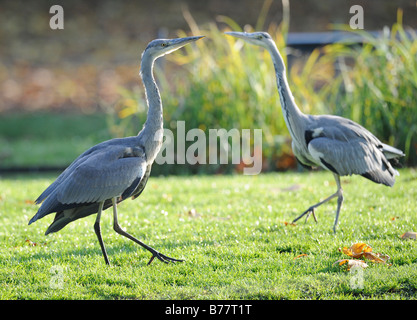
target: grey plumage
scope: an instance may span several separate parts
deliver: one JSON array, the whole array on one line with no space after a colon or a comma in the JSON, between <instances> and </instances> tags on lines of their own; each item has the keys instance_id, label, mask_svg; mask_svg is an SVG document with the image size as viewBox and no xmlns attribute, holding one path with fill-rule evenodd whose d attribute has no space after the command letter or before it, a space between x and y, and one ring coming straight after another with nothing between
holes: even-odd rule
<instances>
[{"instance_id":1,"label":"grey plumage","mask_svg":"<svg viewBox=\"0 0 417 320\"><path fill-rule=\"evenodd\" d=\"M140 74L142 78L148 103L148 116L143 128L137 136L109 140L96 145L84 152L41 194L35 202L42 205L29 222L30 224L47 215L56 212L55 218L47 230L46 234L57 232L71 222L89 215L97 213L97 217L94 228L100 244L105 261L108 265L109 262L100 231L100 219L102 211L113 206L114 226L115 231L123 235L147 249L153 254L149 264L156 257L163 262L174 261L183 261L165 256L135 238L126 232L119 226L117 218L117 203L130 197L134 199L140 195L145 187L151 171L151 167L162 143L162 130L163 126L162 111L162 105L159 91L153 76L153 67L155 59L178 49L187 44L203 37L187 37L175 39L159 39L151 41L146 48L142 55L141 68Z\"/></svg>"},{"instance_id":2,"label":"grey plumage","mask_svg":"<svg viewBox=\"0 0 417 320\"><path fill-rule=\"evenodd\" d=\"M313 214L315 208L335 197L339 198L333 229L335 233L343 198L343 192L340 183L340 176L356 174L381 184L392 187L395 182L395 177L399 172L392 167L392 164L398 163L398 158L405 155L402 151L383 143L364 127L348 119L330 115L308 115L301 112L295 102L286 78L286 68L282 58L274 42L268 33L264 32L245 33L241 32L227 32L225 33L243 39L248 42L265 48L269 51L275 68L277 83L282 110L286 124L292 138L292 149L298 161L303 165L309 167L320 166L325 169L333 172L338 188L334 194L303 212L294 222L303 216Z\"/></svg>"}]
</instances>

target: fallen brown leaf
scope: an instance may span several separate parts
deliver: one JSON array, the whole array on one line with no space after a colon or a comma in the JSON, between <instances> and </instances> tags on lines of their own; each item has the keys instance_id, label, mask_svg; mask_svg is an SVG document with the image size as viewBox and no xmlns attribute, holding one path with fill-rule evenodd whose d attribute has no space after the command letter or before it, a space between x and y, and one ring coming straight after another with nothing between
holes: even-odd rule
<instances>
[{"instance_id":1,"label":"fallen brown leaf","mask_svg":"<svg viewBox=\"0 0 417 320\"><path fill-rule=\"evenodd\" d=\"M367 252L371 252L372 250L372 248L366 244L364 243L355 243L349 248L343 247L345 248L341 249L339 247L339 251L342 252L347 255L354 258L358 258L362 257L363 254Z\"/></svg>"},{"instance_id":2,"label":"fallen brown leaf","mask_svg":"<svg viewBox=\"0 0 417 320\"><path fill-rule=\"evenodd\" d=\"M296 226L296 224L291 222L288 222L284 221L284 225L287 226L288 225L292 226Z\"/></svg>"},{"instance_id":3,"label":"fallen brown leaf","mask_svg":"<svg viewBox=\"0 0 417 320\"><path fill-rule=\"evenodd\" d=\"M308 255L306 254L301 254L297 256L294 258L294 260L300 258L300 257L304 257Z\"/></svg>"},{"instance_id":4,"label":"fallen brown leaf","mask_svg":"<svg viewBox=\"0 0 417 320\"><path fill-rule=\"evenodd\" d=\"M387 255L379 253L367 252L365 254L364 252L364 257L369 260L373 262L380 263L385 263L391 258Z\"/></svg>"},{"instance_id":5,"label":"fallen brown leaf","mask_svg":"<svg viewBox=\"0 0 417 320\"><path fill-rule=\"evenodd\" d=\"M36 246L37 244L37 243L30 240L31 239L26 239L25 242L26 243L30 246Z\"/></svg>"},{"instance_id":6,"label":"fallen brown leaf","mask_svg":"<svg viewBox=\"0 0 417 320\"><path fill-rule=\"evenodd\" d=\"M349 248L344 247L343 249L339 249L339 251L353 258L365 258L371 261L371 262L380 263L386 263L390 258L389 256L385 254L372 252L372 248L368 245L364 243L355 243Z\"/></svg>"},{"instance_id":7,"label":"fallen brown leaf","mask_svg":"<svg viewBox=\"0 0 417 320\"><path fill-rule=\"evenodd\" d=\"M337 263L340 266L346 265L347 267L348 272L351 268L356 266L364 268L368 267L368 265L364 262L366 261L361 260L345 259L341 259L343 260L339 260L334 263L333 264L334 267Z\"/></svg>"},{"instance_id":8,"label":"fallen brown leaf","mask_svg":"<svg viewBox=\"0 0 417 320\"><path fill-rule=\"evenodd\" d=\"M417 232L416 232L408 231L410 232L406 232L402 235L401 236L402 239L417 239Z\"/></svg>"},{"instance_id":9,"label":"fallen brown leaf","mask_svg":"<svg viewBox=\"0 0 417 320\"><path fill-rule=\"evenodd\" d=\"M26 245L31 246L38 246L38 245L42 246L46 246L47 245L46 241L45 243L38 243L31 241L33 240L27 239L25 241Z\"/></svg>"}]
</instances>

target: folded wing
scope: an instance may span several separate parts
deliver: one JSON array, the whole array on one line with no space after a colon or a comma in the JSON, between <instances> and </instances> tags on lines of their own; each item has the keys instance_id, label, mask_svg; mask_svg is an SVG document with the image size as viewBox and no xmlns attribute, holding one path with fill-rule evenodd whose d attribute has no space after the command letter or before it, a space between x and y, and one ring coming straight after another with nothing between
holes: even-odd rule
<instances>
[{"instance_id":1,"label":"folded wing","mask_svg":"<svg viewBox=\"0 0 417 320\"><path fill-rule=\"evenodd\" d=\"M73 208L87 206L107 200L116 197L126 198L131 196L141 181L146 171L146 158L142 148L136 147L114 146L115 145L94 151L84 158L78 159L77 163L74 162L43 194L39 201L44 201L35 216L28 223L32 223L50 213L66 210Z\"/></svg>"}]
</instances>

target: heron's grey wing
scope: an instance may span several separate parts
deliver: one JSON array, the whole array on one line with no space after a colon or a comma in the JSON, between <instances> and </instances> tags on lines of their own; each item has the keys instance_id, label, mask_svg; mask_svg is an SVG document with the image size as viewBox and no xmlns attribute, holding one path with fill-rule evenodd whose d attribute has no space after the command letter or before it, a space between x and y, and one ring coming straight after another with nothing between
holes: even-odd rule
<instances>
[{"instance_id":1,"label":"heron's grey wing","mask_svg":"<svg viewBox=\"0 0 417 320\"><path fill-rule=\"evenodd\" d=\"M121 146L110 146L91 153L80 165L72 170L53 190L46 198L37 212L28 223L30 224L43 217L53 212L58 212L81 206L85 206L116 197L126 198L132 195L134 191L140 183L146 170L146 158L142 148L135 147L133 148Z\"/></svg>"},{"instance_id":2,"label":"heron's grey wing","mask_svg":"<svg viewBox=\"0 0 417 320\"><path fill-rule=\"evenodd\" d=\"M53 222L48 228L45 234L46 235L50 233L56 232L60 230L67 225L67 224L76 220L97 212L99 204L97 203L93 203L89 204L83 204L66 210L60 211L56 214ZM141 194L145 187L149 177L151 169L151 164L148 164L145 172L137 185L133 182L131 190L136 189L132 192L128 190L127 192L126 198L130 193L133 199L137 198ZM112 201L109 199L104 202L103 210L107 209L108 207L112 206ZM124 200L123 196L119 198L118 197L117 202Z\"/></svg>"},{"instance_id":3,"label":"heron's grey wing","mask_svg":"<svg viewBox=\"0 0 417 320\"><path fill-rule=\"evenodd\" d=\"M146 170L146 158L142 148L137 147L135 148L120 146L121 147L111 146L93 154L80 165L74 169L72 173L62 182L57 189L57 199L61 204L80 203L87 203L100 202L115 197L123 196L126 197L130 196L136 188L143 176Z\"/></svg>"},{"instance_id":4,"label":"heron's grey wing","mask_svg":"<svg viewBox=\"0 0 417 320\"><path fill-rule=\"evenodd\" d=\"M375 182L384 184L392 187L395 181L395 177L398 173L390 164L384 155L381 149L376 145L368 142L361 137L357 137L348 141L334 139L323 136L311 140L308 145L308 149L312 157L321 163L323 167L332 171L341 176L345 175L358 174L363 176Z\"/></svg>"},{"instance_id":5,"label":"heron's grey wing","mask_svg":"<svg viewBox=\"0 0 417 320\"><path fill-rule=\"evenodd\" d=\"M137 187L132 194L132 199L135 199L140 196L144 189L147 183L148 179L150 175L152 164L148 164L146 170L146 171Z\"/></svg>"},{"instance_id":6,"label":"heron's grey wing","mask_svg":"<svg viewBox=\"0 0 417 320\"><path fill-rule=\"evenodd\" d=\"M299 163L305 168L309 170L312 169L317 166L317 164L312 162L308 159L306 158L304 154L295 141L294 139L292 142L292 148L294 155Z\"/></svg>"},{"instance_id":7,"label":"heron's grey wing","mask_svg":"<svg viewBox=\"0 0 417 320\"><path fill-rule=\"evenodd\" d=\"M73 161L73 163L64 170L53 183L46 188L42 193L35 201L36 205L41 203L58 187L61 182L65 180L65 179L76 166L81 164L81 163L87 159L83 157L85 155L83 154Z\"/></svg>"},{"instance_id":8,"label":"heron's grey wing","mask_svg":"<svg viewBox=\"0 0 417 320\"><path fill-rule=\"evenodd\" d=\"M126 138L118 138L105 141L94 146L88 149L76 158L58 177L48 188L44 190L40 196L35 200L35 203L39 204L43 202L50 194L54 192L63 181L65 181L68 176L72 174L73 170L78 167L84 162L92 155L106 149L110 146L112 146L116 148L131 143L130 139L135 137L128 137Z\"/></svg>"}]
</instances>

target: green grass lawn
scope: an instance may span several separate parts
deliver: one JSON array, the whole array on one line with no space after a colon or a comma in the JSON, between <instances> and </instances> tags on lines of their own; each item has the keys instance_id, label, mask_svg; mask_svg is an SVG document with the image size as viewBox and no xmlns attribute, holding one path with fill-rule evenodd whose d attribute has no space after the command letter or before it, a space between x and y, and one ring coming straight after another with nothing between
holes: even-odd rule
<instances>
[{"instance_id":1,"label":"green grass lawn","mask_svg":"<svg viewBox=\"0 0 417 320\"><path fill-rule=\"evenodd\" d=\"M50 176L1 177L0 183L0 299L415 299L417 294L417 240L405 240L400 237L405 231L417 231L417 171L404 169L393 188L384 187L357 176L343 179L345 199L337 235L332 232L336 200L324 205L316 211L318 222L300 220L295 226L286 224L312 204L334 192L336 187L331 172L299 173L273 173L254 176L240 176L152 177L141 197L133 201L127 200L119 205L119 222L127 231L168 256L185 259L185 262L166 265L157 260L147 267L150 253L113 231L111 210L107 210L102 219L102 232L112 266L105 265L93 228L95 215L76 221L57 233L44 237L45 230L54 217L48 216L29 226L28 221L35 213L38 207L32 202L56 177ZM353 273L332 263L346 257L337 248L348 247L357 242L366 242L374 251L390 255L390 265L368 262L369 267L360 272ZM358 275L362 281L362 285L354 285Z\"/></svg>"}]
</instances>

